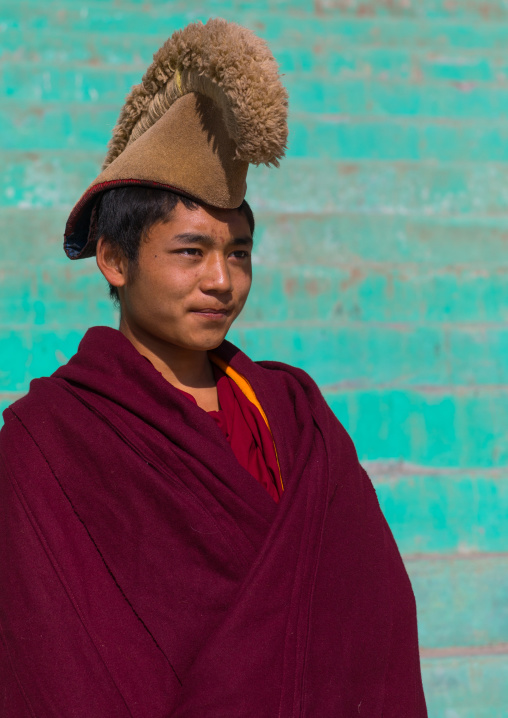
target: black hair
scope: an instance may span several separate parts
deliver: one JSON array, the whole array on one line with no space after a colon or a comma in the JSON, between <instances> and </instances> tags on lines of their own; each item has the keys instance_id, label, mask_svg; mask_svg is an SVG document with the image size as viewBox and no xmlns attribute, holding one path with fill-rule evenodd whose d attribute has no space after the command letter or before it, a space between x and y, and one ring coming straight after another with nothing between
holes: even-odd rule
<instances>
[{"instance_id":1,"label":"black hair","mask_svg":"<svg viewBox=\"0 0 508 718\"><path fill-rule=\"evenodd\" d=\"M107 243L118 248L130 263L136 264L141 240L146 238L151 227L158 222L168 220L177 204L181 202L187 209L194 210L201 206L198 202L182 195L163 189L139 186L131 186L107 190L99 198L96 210L96 239L102 236ZM244 214L248 222L250 230L253 236L255 224L253 213L245 199L237 210ZM109 289L110 296L117 304L119 300L118 289L110 284Z\"/></svg>"}]
</instances>

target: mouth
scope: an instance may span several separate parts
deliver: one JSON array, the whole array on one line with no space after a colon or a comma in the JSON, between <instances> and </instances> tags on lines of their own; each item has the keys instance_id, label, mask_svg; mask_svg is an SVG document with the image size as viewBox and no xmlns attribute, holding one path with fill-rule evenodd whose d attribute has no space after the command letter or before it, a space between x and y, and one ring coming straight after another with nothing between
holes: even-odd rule
<instances>
[{"instance_id":1,"label":"mouth","mask_svg":"<svg viewBox=\"0 0 508 718\"><path fill-rule=\"evenodd\" d=\"M201 308L203 309L192 310L191 309L192 313L198 316L206 318L218 320L226 318L230 314L230 310L225 309L205 308Z\"/></svg>"}]
</instances>

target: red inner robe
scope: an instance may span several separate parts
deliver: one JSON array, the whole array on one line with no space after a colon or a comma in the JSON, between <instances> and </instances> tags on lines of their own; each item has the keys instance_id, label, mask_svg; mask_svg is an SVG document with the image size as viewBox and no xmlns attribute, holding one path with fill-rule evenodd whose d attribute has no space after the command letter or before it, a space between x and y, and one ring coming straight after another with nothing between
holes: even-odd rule
<instances>
[{"instance_id":1,"label":"red inner robe","mask_svg":"<svg viewBox=\"0 0 508 718\"><path fill-rule=\"evenodd\" d=\"M275 502L278 502L282 491L278 466L272 436L258 409L246 397L236 383L223 372L215 363L213 367L216 381L220 410L207 412L221 430L228 442L236 459L268 492ZM197 405L195 398L181 389L180 392Z\"/></svg>"}]
</instances>

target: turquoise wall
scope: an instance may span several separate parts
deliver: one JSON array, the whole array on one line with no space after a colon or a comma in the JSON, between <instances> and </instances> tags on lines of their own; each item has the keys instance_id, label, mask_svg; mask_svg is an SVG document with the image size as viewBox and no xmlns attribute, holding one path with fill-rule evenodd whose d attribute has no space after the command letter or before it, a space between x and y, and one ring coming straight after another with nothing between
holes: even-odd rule
<instances>
[{"instance_id":1,"label":"turquoise wall","mask_svg":"<svg viewBox=\"0 0 508 718\"><path fill-rule=\"evenodd\" d=\"M118 323L93 260L69 263L61 249L63 227L70 208L97 173L125 94L138 80L164 38L189 21L219 15L243 23L267 39L282 66L290 96L290 149L280 171L261 169L251 172L248 195L258 220L254 286L249 304L230 337L255 358L278 359L303 366L318 381L335 412L351 433L403 553L417 595L424 677L431 718L495 718L508 715L508 7L503 0L278 0L188 2L84 0L1 0L0 175L0 404L5 407L27 390L30 378L49 373L71 356L88 325Z\"/></svg>"}]
</instances>

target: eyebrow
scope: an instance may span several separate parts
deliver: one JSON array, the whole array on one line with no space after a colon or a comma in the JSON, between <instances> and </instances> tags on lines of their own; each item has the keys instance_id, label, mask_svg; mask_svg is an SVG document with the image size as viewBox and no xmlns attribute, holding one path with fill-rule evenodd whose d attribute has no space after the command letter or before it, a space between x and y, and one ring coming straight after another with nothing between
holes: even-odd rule
<instances>
[{"instance_id":1,"label":"eyebrow","mask_svg":"<svg viewBox=\"0 0 508 718\"><path fill-rule=\"evenodd\" d=\"M215 241L210 235L198 233L186 232L188 233L181 233L172 237L180 244L201 244L208 247L214 247ZM245 236L243 237L236 237L229 242L229 245L238 246L253 246L253 238L249 236Z\"/></svg>"}]
</instances>

